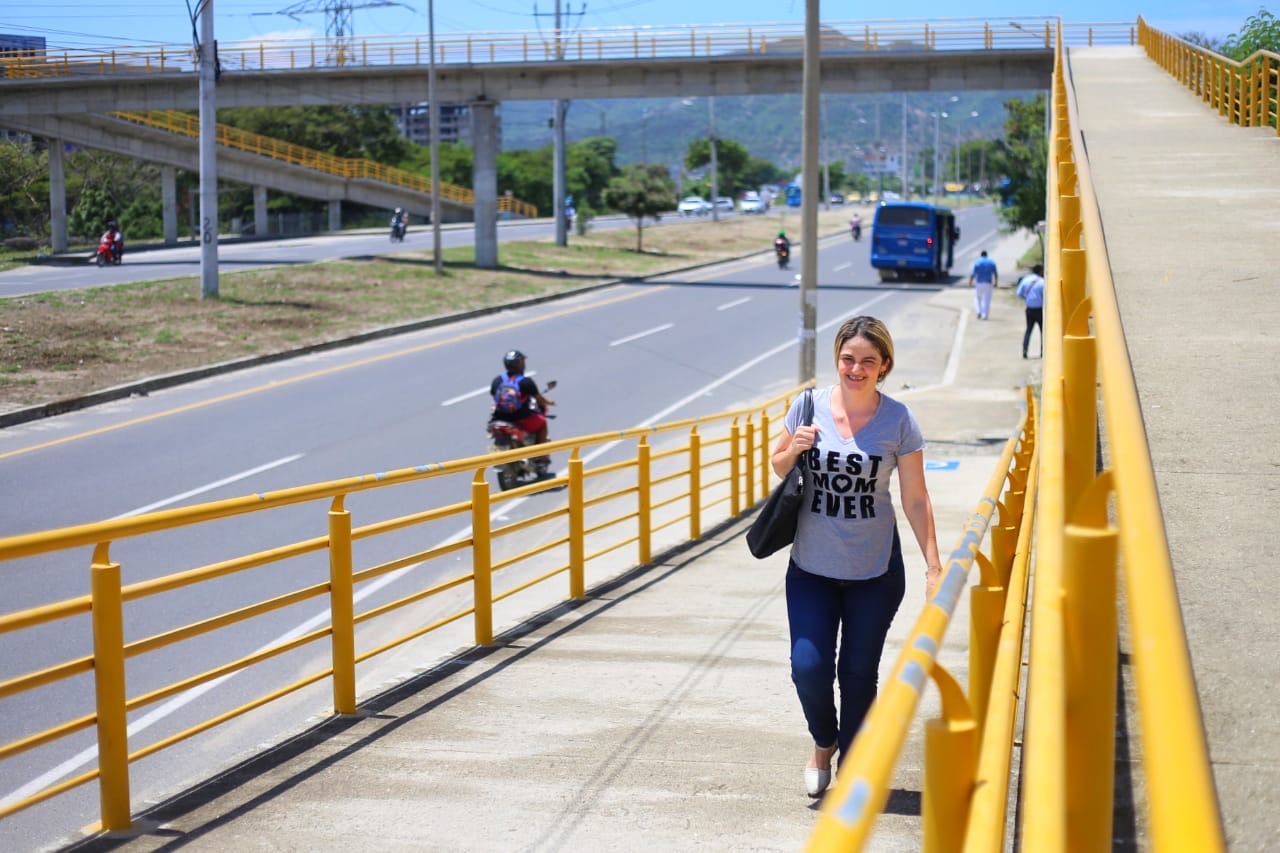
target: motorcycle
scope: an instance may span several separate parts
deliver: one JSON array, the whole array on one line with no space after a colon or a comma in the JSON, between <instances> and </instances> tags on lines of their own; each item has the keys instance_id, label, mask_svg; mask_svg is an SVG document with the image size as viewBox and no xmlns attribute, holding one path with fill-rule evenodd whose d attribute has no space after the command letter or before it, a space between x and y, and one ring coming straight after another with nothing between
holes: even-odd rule
<instances>
[{"instance_id":1,"label":"motorcycle","mask_svg":"<svg viewBox=\"0 0 1280 853\"><path fill-rule=\"evenodd\" d=\"M775 252L779 269L786 269L789 263L790 248L787 243L779 241L775 241Z\"/></svg>"},{"instance_id":2,"label":"motorcycle","mask_svg":"<svg viewBox=\"0 0 1280 853\"><path fill-rule=\"evenodd\" d=\"M544 456L509 461L496 467L497 482L500 490L505 491L519 486L555 478L548 470L549 462ZM491 416L485 429L491 441L490 452L499 452L517 448L534 446L534 436L513 423L497 419ZM550 391L557 385L554 380L547 383L545 390ZM543 412L548 419L556 416Z\"/></svg>"},{"instance_id":3,"label":"motorcycle","mask_svg":"<svg viewBox=\"0 0 1280 853\"><path fill-rule=\"evenodd\" d=\"M390 238L391 242L403 242L406 234L406 224L403 220L393 219L390 228Z\"/></svg>"},{"instance_id":4,"label":"motorcycle","mask_svg":"<svg viewBox=\"0 0 1280 853\"><path fill-rule=\"evenodd\" d=\"M860 222L856 223L852 223L851 226L852 237L854 241L860 241L862 231L862 227Z\"/></svg>"},{"instance_id":5,"label":"motorcycle","mask_svg":"<svg viewBox=\"0 0 1280 853\"><path fill-rule=\"evenodd\" d=\"M95 264L100 267L111 265L120 265L122 262L122 249L116 246L105 236L100 240L93 259Z\"/></svg>"}]
</instances>

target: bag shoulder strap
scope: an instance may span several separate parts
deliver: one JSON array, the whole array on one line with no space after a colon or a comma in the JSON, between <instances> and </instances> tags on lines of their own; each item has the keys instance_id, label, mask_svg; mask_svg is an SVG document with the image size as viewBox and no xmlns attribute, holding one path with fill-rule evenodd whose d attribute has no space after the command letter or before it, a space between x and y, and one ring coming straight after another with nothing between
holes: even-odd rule
<instances>
[{"instance_id":1,"label":"bag shoulder strap","mask_svg":"<svg viewBox=\"0 0 1280 853\"><path fill-rule=\"evenodd\" d=\"M807 426L812 424L814 417L813 389L809 388L805 390L805 395L800 414L800 424Z\"/></svg>"}]
</instances>

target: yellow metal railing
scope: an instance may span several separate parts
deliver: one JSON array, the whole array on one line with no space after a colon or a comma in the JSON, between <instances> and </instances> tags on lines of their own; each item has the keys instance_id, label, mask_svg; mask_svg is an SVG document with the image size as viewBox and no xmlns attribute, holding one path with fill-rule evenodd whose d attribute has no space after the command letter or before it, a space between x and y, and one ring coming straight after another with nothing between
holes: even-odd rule
<instances>
[{"instance_id":1,"label":"yellow metal railing","mask_svg":"<svg viewBox=\"0 0 1280 853\"><path fill-rule=\"evenodd\" d=\"M1257 51L1243 61L1237 61L1205 48L1195 45L1151 27L1139 18L1139 40L1147 55L1231 123L1248 127L1275 126L1280 136L1280 54L1264 50Z\"/></svg>"},{"instance_id":2,"label":"yellow metal railing","mask_svg":"<svg viewBox=\"0 0 1280 853\"><path fill-rule=\"evenodd\" d=\"M1037 806L1022 828L1024 849L1072 851L1110 849L1116 708L1118 576L1123 578L1151 847L1155 850L1223 851L1225 844L1198 699L1144 424L1106 251L1103 228L1067 66L1060 50L1054 82L1049 155L1049 217L1041 471L1032 647L1028 678L1023 800ZM1096 473L1098 424L1103 425L1110 470Z\"/></svg>"},{"instance_id":3,"label":"yellow metal railing","mask_svg":"<svg viewBox=\"0 0 1280 853\"><path fill-rule=\"evenodd\" d=\"M1056 39L1048 157L1045 344L1042 400L1028 399L1029 414L1019 451L1010 444L960 544L952 553L942 585L925 608L855 742L826 801L808 849L814 851L861 850L887 798L893 770L928 676L941 693L942 717L925 723L921 850L996 853L1013 845L1040 853L1112 850L1121 567L1138 701L1137 713L1151 849L1220 852L1225 846L1204 733L1143 424L1061 39ZM937 662L937 649L974 561L981 567L981 582L971 591L968 696ZM1019 800L1026 805L1012 837L1007 839L1009 787L1015 741L1031 552L1035 558ZM978 552L1005 478L1008 488L992 533L989 559ZM1111 469L1097 471L1100 438L1105 440Z\"/></svg>"},{"instance_id":4,"label":"yellow metal railing","mask_svg":"<svg viewBox=\"0 0 1280 853\"><path fill-rule=\"evenodd\" d=\"M411 172L365 159L339 157L219 123L216 130L216 144L348 179L371 180L428 194L432 191L430 180ZM168 110L143 113L115 112L112 116L127 121L198 139L199 117L184 112ZM501 193L498 197L498 209L527 217L537 217L537 206ZM441 199L468 206L474 206L474 195L472 189L441 182Z\"/></svg>"},{"instance_id":5,"label":"yellow metal railing","mask_svg":"<svg viewBox=\"0 0 1280 853\"><path fill-rule=\"evenodd\" d=\"M760 405L687 420L551 442L538 449L569 456L561 491L540 498L536 514L507 521L497 509L514 499L545 491L549 483L536 483L494 493L485 473L529 453L520 449L291 488L131 517L0 539L0 572L22 571L24 558L55 556L67 570L88 569L84 595L0 615L0 636L10 648L35 649L52 631L75 637L76 622L90 621L92 642L65 660L44 660L45 653L10 657L9 673L25 664L29 670L0 680L0 704L18 698L37 703L53 689L60 698L40 714L19 714L0 705L23 734L0 746L0 761L40 761L78 732L96 732L98 766L1 805L0 820L97 779L103 830L130 826L130 764L315 683L331 682L335 714L356 713L356 666L438 629L470 617L476 645L494 641L495 604L555 577L566 576L569 597L585 595L588 566L607 574L602 557L619 553L624 566L651 563L655 544L674 545L700 538L707 522L735 518L764 498L769 486L769 448L796 388ZM202 721L147 743L130 742L127 715L270 660L284 666L280 683L260 683L261 695L237 706L201 698ZM330 618L296 636L287 635L249 654L218 652L248 631L269 629L253 620L308 601L329 608ZM310 512L311 528L327 532L250 553L237 553L235 518L269 512L281 530L295 530ZM357 587L411 569L403 596L357 611ZM211 610L184 624L171 624L168 594L196 589ZM227 554L217 562L181 568L185 545L212 541L227 542ZM166 575L125 583L124 570L145 577L140 554L148 543L166 553ZM197 645L221 662L208 671L181 671ZM454 497L452 503L421 507L422 483ZM610 449L617 461L588 468L582 453ZM327 638L320 660L287 656ZM373 507L391 505L406 514L376 519ZM145 636L125 638L125 623L136 634L145 614L150 614ZM130 666L148 655L163 675ZM212 605L226 594L237 603ZM81 697L77 705L68 704L67 693ZM399 625L379 619L398 614Z\"/></svg>"},{"instance_id":6,"label":"yellow metal railing","mask_svg":"<svg viewBox=\"0 0 1280 853\"><path fill-rule=\"evenodd\" d=\"M472 64L605 61L740 56L761 56L803 52L804 24L784 23L692 25L679 27L587 28L557 38L544 31L503 31L435 36L436 62ZM833 21L824 23L820 46L824 54L916 50L990 50L1049 49L1057 35L1056 18L1032 16L988 20L980 18ZM339 67L423 66L430 60L427 37L398 35L310 41L239 42L219 44L219 59L223 73ZM164 45L110 50L72 49L0 56L0 63L10 77L134 74L192 72L197 59L191 46ZM1128 22L1064 24L1062 37L1081 44L1136 44L1136 27Z\"/></svg>"}]
</instances>

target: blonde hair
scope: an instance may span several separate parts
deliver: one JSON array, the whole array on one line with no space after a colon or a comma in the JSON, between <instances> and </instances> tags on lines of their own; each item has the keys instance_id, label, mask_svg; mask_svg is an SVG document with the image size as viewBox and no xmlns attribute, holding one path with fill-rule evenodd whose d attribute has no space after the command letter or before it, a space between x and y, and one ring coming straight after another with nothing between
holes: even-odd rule
<instances>
[{"instance_id":1,"label":"blonde hair","mask_svg":"<svg viewBox=\"0 0 1280 853\"><path fill-rule=\"evenodd\" d=\"M883 381L892 369L894 364L894 347L891 335L883 322L874 317L862 315L848 319L840 327L836 334L834 346L834 358L838 365L841 350L848 341L856 337L860 337L868 341L876 348L884 362L884 368L877 381Z\"/></svg>"}]
</instances>

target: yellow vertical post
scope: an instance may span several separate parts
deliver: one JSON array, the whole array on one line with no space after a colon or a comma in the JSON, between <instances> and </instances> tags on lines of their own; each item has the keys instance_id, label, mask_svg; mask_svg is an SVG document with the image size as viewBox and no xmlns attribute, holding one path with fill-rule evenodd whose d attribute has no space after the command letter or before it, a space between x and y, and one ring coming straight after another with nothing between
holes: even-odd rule
<instances>
[{"instance_id":1,"label":"yellow vertical post","mask_svg":"<svg viewBox=\"0 0 1280 853\"><path fill-rule=\"evenodd\" d=\"M1111 472L1105 472L1092 482L1079 502L1064 535L1065 655L1067 686L1067 769L1067 850L1108 850L1112 846L1117 654L1117 575L1118 529L1109 523L1107 506L1112 484Z\"/></svg>"},{"instance_id":2,"label":"yellow vertical post","mask_svg":"<svg viewBox=\"0 0 1280 853\"><path fill-rule=\"evenodd\" d=\"M689 455L689 499L690 503L689 524L689 540L696 540L700 537L701 529L700 521L701 499L701 443L700 436L696 425L690 430Z\"/></svg>"},{"instance_id":3,"label":"yellow vertical post","mask_svg":"<svg viewBox=\"0 0 1280 853\"><path fill-rule=\"evenodd\" d=\"M585 499L584 464L580 456L580 448L574 447L570 457L568 467L568 512L570 597L581 598L585 595Z\"/></svg>"},{"instance_id":4,"label":"yellow vertical post","mask_svg":"<svg viewBox=\"0 0 1280 853\"><path fill-rule=\"evenodd\" d=\"M477 645L490 645L493 639L492 600L492 567L489 486L484 476L486 470L482 467L477 469L472 485L473 595L475 641Z\"/></svg>"},{"instance_id":5,"label":"yellow vertical post","mask_svg":"<svg viewBox=\"0 0 1280 853\"><path fill-rule=\"evenodd\" d=\"M1087 297L1075 307L1067 321L1062 340L1064 383L1065 446L1064 451L1064 505L1069 518L1077 501L1094 478L1097 465L1097 346L1089 325L1091 302Z\"/></svg>"},{"instance_id":6,"label":"yellow vertical post","mask_svg":"<svg viewBox=\"0 0 1280 853\"><path fill-rule=\"evenodd\" d=\"M333 697L335 714L356 714L355 681L354 606L352 554L352 531L350 513L344 508L344 495L338 495L333 500L328 516L330 581L331 643L333 674Z\"/></svg>"},{"instance_id":7,"label":"yellow vertical post","mask_svg":"<svg viewBox=\"0 0 1280 853\"><path fill-rule=\"evenodd\" d=\"M996 655L1000 640L1007 588L1001 581L993 564L979 551L975 558L980 570L980 583L971 589L969 668L969 685L968 698L980 733L985 725Z\"/></svg>"},{"instance_id":8,"label":"yellow vertical post","mask_svg":"<svg viewBox=\"0 0 1280 853\"><path fill-rule=\"evenodd\" d=\"M651 449L646 436L641 435L637 448L638 551L638 560L640 565L647 565L651 559L652 515L652 494Z\"/></svg>"},{"instance_id":9,"label":"yellow vertical post","mask_svg":"<svg viewBox=\"0 0 1280 853\"><path fill-rule=\"evenodd\" d=\"M1085 298L1086 286L1086 251L1082 249L1063 249L1060 254L1062 309L1066 314L1062 324L1064 326Z\"/></svg>"},{"instance_id":10,"label":"yellow vertical post","mask_svg":"<svg viewBox=\"0 0 1280 853\"><path fill-rule=\"evenodd\" d=\"M730 427L730 445L729 460L730 472L729 476L730 484L730 515L736 517L741 511L740 477L742 436L738 419L735 418Z\"/></svg>"},{"instance_id":11,"label":"yellow vertical post","mask_svg":"<svg viewBox=\"0 0 1280 853\"><path fill-rule=\"evenodd\" d=\"M973 716L959 684L939 663L934 662L929 672L938 687L942 698L942 716L925 722L925 761L922 791L922 850L926 853L959 850L965 836L969 805L976 773L978 736Z\"/></svg>"},{"instance_id":12,"label":"yellow vertical post","mask_svg":"<svg viewBox=\"0 0 1280 853\"><path fill-rule=\"evenodd\" d=\"M754 500L760 500L766 497L770 492L770 473L771 469L770 456L770 418L766 410L761 416L760 437L760 458L759 462L760 470L760 489Z\"/></svg>"},{"instance_id":13,"label":"yellow vertical post","mask_svg":"<svg viewBox=\"0 0 1280 853\"><path fill-rule=\"evenodd\" d=\"M745 504L749 506L755 501L755 468L754 464L756 431L754 420L749 417L746 424L746 443L743 458L743 466L745 477L744 487Z\"/></svg>"},{"instance_id":14,"label":"yellow vertical post","mask_svg":"<svg viewBox=\"0 0 1280 853\"><path fill-rule=\"evenodd\" d=\"M130 827L130 791L126 702L125 660L123 648L123 602L121 588L121 566L109 560L109 542L96 545L91 565L92 626L94 649L94 676L99 767L99 790L101 822L104 831L122 830Z\"/></svg>"}]
</instances>

